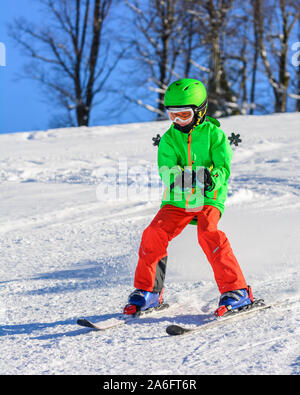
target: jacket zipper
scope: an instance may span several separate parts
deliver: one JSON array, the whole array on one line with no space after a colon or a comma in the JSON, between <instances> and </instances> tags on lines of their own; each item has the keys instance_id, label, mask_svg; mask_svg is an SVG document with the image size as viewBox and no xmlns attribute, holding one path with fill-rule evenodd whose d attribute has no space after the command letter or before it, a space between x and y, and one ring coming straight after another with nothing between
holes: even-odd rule
<instances>
[{"instance_id":1,"label":"jacket zipper","mask_svg":"<svg viewBox=\"0 0 300 395\"><path fill-rule=\"evenodd\" d=\"M191 147L191 132L190 130L188 137L188 157L189 167L192 172L192 164ZM189 201L195 190L195 188L192 188L192 190L188 197L187 196L186 203L186 208L188 208L189 202Z\"/></svg>"},{"instance_id":2,"label":"jacket zipper","mask_svg":"<svg viewBox=\"0 0 300 395\"><path fill-rule=\"evenodd\" d=\"M188 159L190 170L192 170L192 165L191 150L191 131L188 136Z\"/></svg>"}]
</instances>

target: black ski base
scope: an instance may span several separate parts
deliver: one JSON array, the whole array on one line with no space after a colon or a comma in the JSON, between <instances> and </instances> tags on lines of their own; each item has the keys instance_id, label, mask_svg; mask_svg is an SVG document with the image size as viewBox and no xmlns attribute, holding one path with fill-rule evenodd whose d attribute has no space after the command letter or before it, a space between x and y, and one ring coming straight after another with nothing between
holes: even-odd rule
<instances>
[{"instance_id":1,"label":"black ski base","mask_svg":"<svg viewBox=\"0 0 300 395\"><path fill-rule=\"evenodd\" d=\"M77 318L77 324L81 326L93 329L98 331L102 331L118 327L124 324L130 323L131 321L155 312L159 312L168 308L169 308L169 304L162 302L159 306L155 307L142 311L138 311L134 314L128 315L120 315L120 317L112 322L109 320L98 323L93 323L85 318Z\"/></svg>"},{"instance_id":2,"label":"black ski base","mask_svg":"<svg viewBox=\"0 0 300 395\"><path fill-rule=\"evenodd\" d=\"M97 326L90 321L84 318L78 318L77 320L77 324L81 326L90 328L95 329L97 329Z\"/></svg>"},{"instance_id":3,"label":"black ski base","mask_svg":"<svg viewBox=\"0 0 300 395\"><path fill-rule=\"evenodd\" d=\"M189 328L177 325L169 325L166 329L167 333L172 336L184 335L190 333L197 332L206 329L211 328L226 322L228 320L232 319L236 317L240 317L249 313L266 309L271 308L271 305L266 305L262 298L257 300L253 300L255 301L250 305L245 306L239 309L229 310L226 314L207 323L194 327Z\"/></svg>"}]
</instances>

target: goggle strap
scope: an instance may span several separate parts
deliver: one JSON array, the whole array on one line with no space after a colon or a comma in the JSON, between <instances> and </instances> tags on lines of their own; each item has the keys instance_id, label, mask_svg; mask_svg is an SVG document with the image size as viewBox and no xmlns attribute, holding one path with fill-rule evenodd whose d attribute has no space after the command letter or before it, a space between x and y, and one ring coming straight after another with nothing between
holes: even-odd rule
<instances>
[{"instance_id":1,"label":"goggle strap","mask_svg":"<svg viewBox=\"0 0 300 395\"><path fill-rule=\"evenodd\" d=\"M202 112L202 110L206 108L208 102L207 98L200 106L196 108L196 111Z\"/></svg>"},{"instance_id":2,"label":"goggle strap","mask_svg":"<svg viewBox=\"0 0 300 395\"><path fill-rule=\"evenodd\" d=\"M206 107L202 115L202 111L199 111L200 118L203 118L206 113L207 109Z\"/></svg>"}]
</instances>

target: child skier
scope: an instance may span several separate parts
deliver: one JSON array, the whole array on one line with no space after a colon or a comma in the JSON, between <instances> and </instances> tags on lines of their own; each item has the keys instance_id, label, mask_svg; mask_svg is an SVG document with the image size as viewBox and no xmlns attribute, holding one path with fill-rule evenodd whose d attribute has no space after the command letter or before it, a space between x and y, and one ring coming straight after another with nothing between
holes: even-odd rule
<instances>
[{"instance_id":1,"label":"child skier","mask_svg":"<svg viewBox=\"0 0 300 395\"><path fill-rule=\"evenodd\" d=\"M175 237L191 222L197 224L198 241L212 267L217 285L221 294L216 315L221 316L229 310L238 309L253 302L252 292L245 279L225 233L217 229L218 222L224 210L224 205L227 195L232 153L231 147L225 134L217 125L217 121L205 116L207 108L207 92L202 82L194 79L182 79L172 83L166 91L164 103L172 124L166 133L161 138L158 149L158 161L159 173L166 186L160 210L143 233L139 251L139 258L135 273L134 285L136 289L129 295L128 303L124 309L124 314L134 314L138 311L159 307L162 303L167 260L167 244Z\"/></svg>"}]
</instances>

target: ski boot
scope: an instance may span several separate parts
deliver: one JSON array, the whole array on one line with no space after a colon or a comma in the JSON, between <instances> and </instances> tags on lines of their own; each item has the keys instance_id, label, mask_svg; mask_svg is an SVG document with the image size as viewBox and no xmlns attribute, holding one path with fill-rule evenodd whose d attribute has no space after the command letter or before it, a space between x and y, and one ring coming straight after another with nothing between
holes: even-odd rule
<instances>
[{"instance_id":1,"label":"ski boot","mask_svg":"<svg viewBox=\"0 0 300 395\"><path fill-rule=\"evenodd\" d=\"M230 314L238 313L239 311L244 310L251 307L254 302L252 291L250 286L246 287L248 288L226 292L221 295L218 308L215 312L215 317L223 317Z\"/></svg>"},{"instance_id":2,"label":"ski boot","mask_svg":"<svg viewBox=\"0 0 300 395\"><path fill-rule=\"evenodd\" d=\"M139 289L135 289L129 296L128 300L128 304L124 307L123 314L126 316L131 316L129 315L138 316L142 312L146 311L150 311L160 309L160 307L167 306L163 301L163 293L164 289L159 293L154 293L146 291Z\"/></svg>"}]
</instances>

